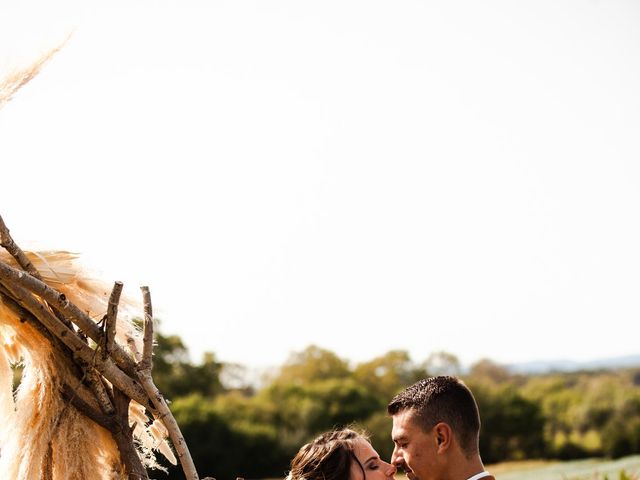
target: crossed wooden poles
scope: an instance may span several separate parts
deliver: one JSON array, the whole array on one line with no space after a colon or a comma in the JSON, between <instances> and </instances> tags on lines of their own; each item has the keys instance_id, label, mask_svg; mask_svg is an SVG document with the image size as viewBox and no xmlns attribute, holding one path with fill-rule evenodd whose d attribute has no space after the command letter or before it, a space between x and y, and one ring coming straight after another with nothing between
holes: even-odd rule
<instances>
[{"instance_id":1,"label":"crossed wooden poles","mask_svg":"<svg viewBox=\"0 0 640 480\"><path fill-rule=\"evenodd\" d=\"M62 386L60 394L65 401L111 433L118 448L129 479L149 479L136 450L133 441L133 428L128 425L129 401L134 400L143 406L165 425L175 449L187 480L198 480L198 474L182 434L164 398L155 385L152 376L153 324L151 296L148 287L141 287L144 307L144 333L142 354L134 358L115 341L116 320L123 283L115 282L109 298L107 311L102 328L60 292L46 284L31 262L11 237L9 231L0 215L0 245L7 250L22 268L18 269L0 261L0 300L34 328L59 352L77 375ZM95 347L90 346L87 337L95 342Z\"/></svg>"}]
</instances>

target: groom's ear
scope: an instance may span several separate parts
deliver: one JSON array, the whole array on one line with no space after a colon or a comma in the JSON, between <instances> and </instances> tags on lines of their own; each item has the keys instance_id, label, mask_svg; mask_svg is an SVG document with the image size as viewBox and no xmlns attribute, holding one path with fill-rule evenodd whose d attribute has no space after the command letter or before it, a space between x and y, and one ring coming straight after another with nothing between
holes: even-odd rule
<instances>
[{"instance_id":1,"label":"groom's ear","mask_svg":"<svg viewBox=\"0 0 640 480\"><path fill-rule=\"evenodd\" d=\"M438 453L443 453L448 450L451 445L453 438L453 432L450 426L447 423L441 422L435 425L433 430L434 436L434 440L436 447Z\"/></svg>"}]
</instances>

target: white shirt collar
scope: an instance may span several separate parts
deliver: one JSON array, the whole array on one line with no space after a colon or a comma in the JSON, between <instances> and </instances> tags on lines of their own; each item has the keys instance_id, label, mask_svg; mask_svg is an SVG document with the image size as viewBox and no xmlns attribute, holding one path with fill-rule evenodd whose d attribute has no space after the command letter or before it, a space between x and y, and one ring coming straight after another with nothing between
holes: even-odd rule
<instances>
[{"instance_id":1,"label":"white shirt collar","mask_svg":"<svg viewBox=\"0 0 640 480\"><path fill-rule=\"evenodd\" d=\"M486 471L484 471L474 475L467 480L478 480L485 477L490 476L490 473Z\"/></svg>"}]
</instances>

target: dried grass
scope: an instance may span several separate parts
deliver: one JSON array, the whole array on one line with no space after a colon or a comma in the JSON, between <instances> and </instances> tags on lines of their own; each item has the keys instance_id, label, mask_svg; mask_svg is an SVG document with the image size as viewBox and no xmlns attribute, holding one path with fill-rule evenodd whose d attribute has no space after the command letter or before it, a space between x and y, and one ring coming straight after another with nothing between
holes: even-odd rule
<instances>
[{"instance_id":1,"label":"dried grass","mask_svg":"<svg viewBox=\"0 0 640 480\"><path fill-rule=\"evenodd\" d=\"M53 480L94 478L99 479L114 479L125 478L117 447L110 433L91 421L62 399L60 392L62 383L73 384L70 379L74 374L68 370L69 363L27 322L22 322L15 312L0 302L0 418L4 419L0 433L0 477L21 480L40 479L50 446L53 452L52 461ZM110 290L103 284L86 276L74 253L57 251L53 252L25 252L44 278L97 321L106 313ZM176 458L163 440L166 434L148 420L142 406L132 403L130 410L132 414L131 423L137 421L136 436L140 456L147 467L159 468L152 450L160 451L174 463ZM125 315L119 315L116 338L121 345L128 345L131 350L142 350L141 333ZM24 366L21 382L14 398L12 365L20 360ZM6 252L0 252L0 260L9 264L16 263ZM135 308L134 302L123 300L122 307Z\"/></svg>"},{"instance_id":2,"label":"dried grass","mask_svg":"<svg viewBox=\"0 0 640 480\"><path fill-rule=\"evenodd\" d=\"M0 109L8 102L12 99L13 95L21 88L35 77L40 72L43 67L57 52L61 50L68 40L68 38L58 46L41 55L38 59L25 68L17 69L10 73L4 78L0 80Z\"/></svg>"}]
</instances>

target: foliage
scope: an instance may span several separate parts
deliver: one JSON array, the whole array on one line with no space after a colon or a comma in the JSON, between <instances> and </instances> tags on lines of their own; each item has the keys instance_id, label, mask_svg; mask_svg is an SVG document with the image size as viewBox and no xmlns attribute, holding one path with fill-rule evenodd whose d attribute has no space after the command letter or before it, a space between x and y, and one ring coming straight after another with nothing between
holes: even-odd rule
<instances>
[{"instance_id":1,"label":"foliage","mask_svg":"<svg viewBox=\"0 0 640 480\"><path fill-rule=\"evenodd\" d=\"M202 363L195 365L190 361L187 349L180 338L175 335L167 336L157 333L156 338L157 345L154 350L153 369L154 378L158 387L164 394L170 400L195 393L210 397L214 396L224 391L220 378L223 368L223 364L217 361L213 353L208 352L204 354Z\"/></svg>"},{"instance_id":2,"label":"foliage","mask_svg":"<svg viewBox=\"0 0 640 480\"><path fill-rule=\"evenodd\" d=\"M458 358L454 355L445 351L438 351L430 354L425 362L426 368L430 375L460 376L462 371L462 367Z\"/></svg>"},{"instance_id":3,"label":"foliage","mask_svg":"<svg viewBox=\"0 0 640 480\"><path fill-rule=\"evenodd\" d=\"M456 374L461 370L458 358L446 352L436 352L421 363L415 363L406 351L394 350L366 362L352 365L332 352L313 345L291 355L260 389L242 386L240 366L224 364L208 353L198 365L190 362L187 350L179 337L159 335L153 371L158 385L173 401L172 408L186 438L200 472L221 479L239 476L254 478L283 477L293 456L300 446L321 432L336 427L351 425L365 429L382 458L389 459L394 446L390 440L391 420L386 413L386 406L391 398L403 388L430 374ZM482 418L481 453L486 463L508 460L546 458L567 459L603 455L615 458L640 452L640 370L514 375L506 368L488 359L483 359L472 366L463 378L475 394Z\"/></svg>"},{"instance_id":4,"label":"foliage","mask_svg":"<svg viewBox=\"0 0 640 480\"><path fill-rule=\"evenodd\" d=\"M283 473L282 466L287 460L287 456L279 445L276 430L269 425L243 420L229 421L224 412L212 399L206 399L197 393L174 401L172 408L199 471L214 474L218 478L233 478L237 476L253 478L268 476L278 476ZM170 472L170 478L182 478L180 471L174 468Z\"/></svg>"},{"instance_id":5,"label":"foliage","mask_svg":"<svg viewBox=\"0 0 640 480\"><path fill-rule=\"evenodd\" d=\"M358 383L377 395L380 400L381 406L386 406L391 398L396 394L404 387L413 383L420 379L427 376L427 372L424 367L418 366L412 362L408 352L400 350L393 350L370 361L357 365L353 372L353 377Z\"/></svg>"},{"instance_id":6,"label":"foliage","mask_svg":"<svg viewBox=\"0 0 640 480\"><path fill-rule=\"evenodd\" d=\"M635 382L639 370L632 369L625 371L615 371L560 373L531 377L527 383L521 390L525 396L540 405L545 419L545 441L548 455L564 459L603 455L615 458L640 452L640 388Z\"/></svg>"},{"instance_id":7,"label":"foliage","mask_svg":"<svg viewBox=\"0 0 640 480\"><path fill-rule=\"evenodd\" d=\"M301 385L320 380L325 380L331 378L341 379L349 377L350 371L347 362L336 355L332 352L313 345L300 352L294 352L280 369L273 381L274 384L290 384Z\"/></svg>"},{"instance_id":8,"label":"foliage","mask_svg":"<svg viewBox=\"0 0 640 480\"><path fill-rule=\"evenodd\" d=\"M606 454L614 458L626 456L640 451L640 395L627 398L618 410L612 414L610 419L605 426L602 433L603 439L603 449Z\"/></svg>"},{"instance_id":9,"label":"foliage","mask_svg":"<svg viewBox=\"0 0 640 480\"><path fill-rule=\"evenodd\" d=\"M512 375L505 367L489 359L484 358L478 361L471 366L469 376L475 380L476 382L489 383L494 385L506 383L512 379Z\"/></svg>"},{"instance_id":10,"label":"foliage","mask_svg":"<svg viewBox=\"0 0 640 480\"><path fill-rule=\"evenodd\" d=\"M482 425L480 440L481 455L484 461L490 463L508 460L518 460L526 458L541 458L544 453L544 421L540 407L537 403L525 398L511 385L505 385L493 388L488 388L484 385L479 384L475 385L470 381L469 385L473 392L479 407Z\"/></svg>"}]
</instances>

